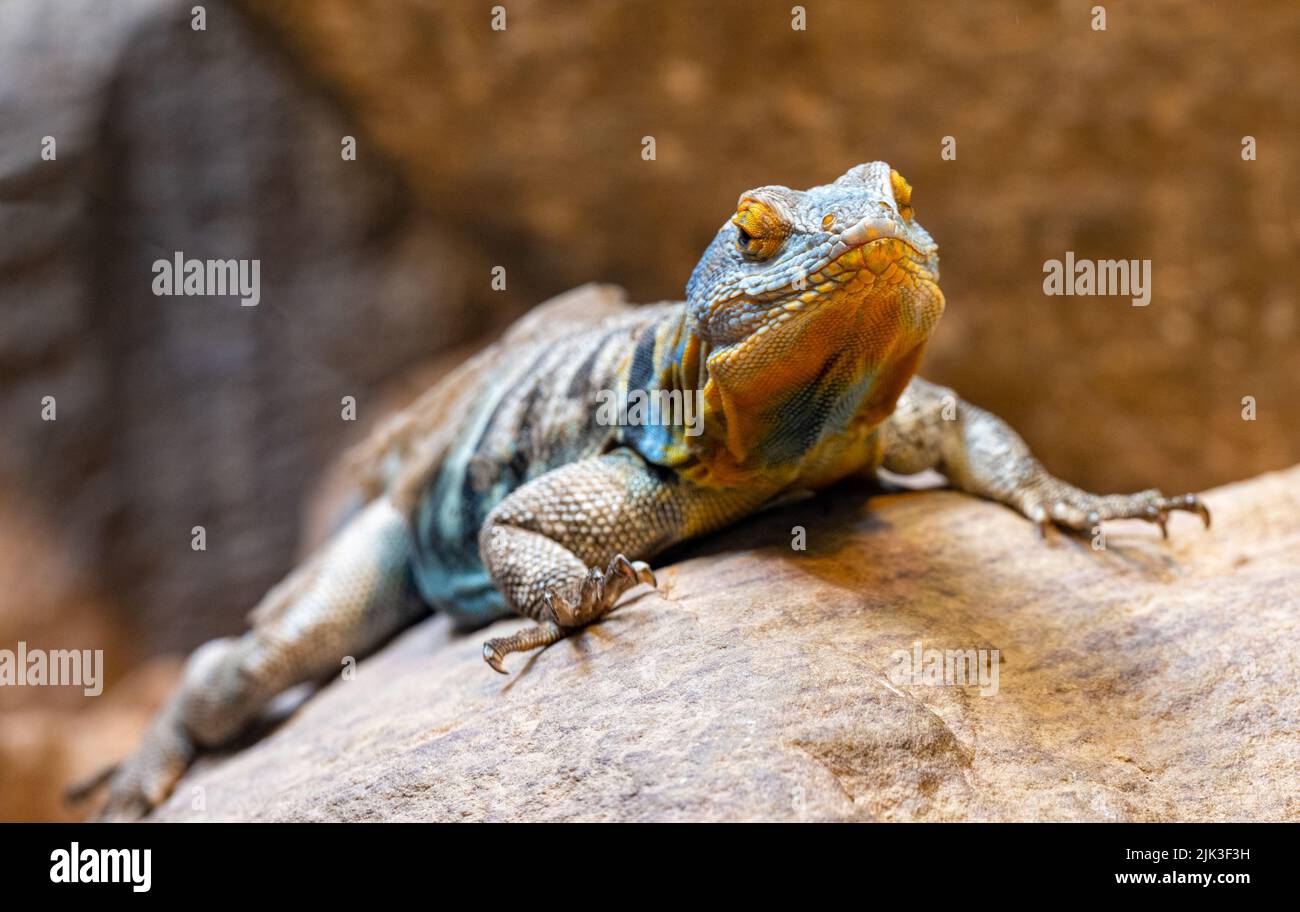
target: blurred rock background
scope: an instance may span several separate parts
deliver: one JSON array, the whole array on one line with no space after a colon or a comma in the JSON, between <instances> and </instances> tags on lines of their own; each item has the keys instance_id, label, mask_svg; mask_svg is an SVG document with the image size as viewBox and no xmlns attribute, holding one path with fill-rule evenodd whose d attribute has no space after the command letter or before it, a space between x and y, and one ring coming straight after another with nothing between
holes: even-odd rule
<instances>
[{"instance_id":1,"label":"blurred rock background","mask_svg":"<svg viewBox=\"0 0 1300 912\"><path fill-rule=\"evenodd\" d=\"M0 647L105 648L110 684L92 713L78 690L0 688L0 819L55 816L54 785L116 758L175 670L170 656L241 627L244 614L305 547L300 523L310 488L362 427L411 391L431 358L482 338L546 296L590 280L619 282L642 301L678 297L696 259L743 189L768 182L801 187L830 180L857 161L886 158L913 183L918 216L941 244L948 307L924 372L1013 421L1052 470L1094 489L1198 490L1300 460L1300 192L1299 5L1276 3L1106 2L1107 30L1093 31L1089 2L806 2L807 30L791 30L791 2L510 1L504 31L491 30L491 4L410 0L220 0L204 3L206 30L192 30L192 1L6 0L0 14ZM150 264L174 253L262 260L262 302L152 296ZM1044 297L1042 264L1072 249L1079 258L1150 258L1154 274L1151 306L1135 309L1126 298ZM358 398L360 422L340 421L341 397ZM58 421L40 421L42 396L57 397ZM507 267L508 291L491 291L490 269ZM340 159L342 136L357 137L358 161ZM207 551L190 550L192 526L207 527ZM1256 397L1258 421L1242 421L1242 397ZM56 137L57 161L40 159L42 137ZM1258 160L1241 160L1244 135L1257 138ZM957 160L940 160L943 137L956 138ZM656 138L657 160L641 159L644 136Z\"/></svg>"}]
</instances>

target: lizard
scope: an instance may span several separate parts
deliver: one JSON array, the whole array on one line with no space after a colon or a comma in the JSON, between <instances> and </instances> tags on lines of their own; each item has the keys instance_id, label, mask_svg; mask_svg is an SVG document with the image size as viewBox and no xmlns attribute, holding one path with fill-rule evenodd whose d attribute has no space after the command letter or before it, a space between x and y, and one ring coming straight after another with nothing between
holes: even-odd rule
<instances>
[{"instance_id":1,"label":"lizard","mask_svg":"<svg viewBox=\"0 0 1300 912\"><path fill-rule=\"evenodd\" d=\"M98 779L110 785L105 817L139 818L166 797L199 751L229 744L279 693L297 684L328 680L346 656L365 655L433 611L447 612L467 630L514 613L532 620L530 626L482 645L486 665L503 674L509 654L545 647L603 618L633 586L657 584L649 562L671 546L705 535L797 492L822 489L851 477L939 470L956 489L1004 503L1034 522L1041 536L1052 525L1079 532L1111 518L1140 518L1165 527L1174 511L1193 512L1209 527L1210 513L1195 493L1166 498L1159 490L1101 496L1052 476L1005 421L915 374L944 309L936 244L914 215L911 185L886 162L856 165L831 183L799 191L773 184L744 192L694 268L683 301L634 306L610 286L585 286L539 306L370 436L351 456L366 502L337 533L257 604L246 634L211 641L197 649L133 755ZM699 423L602 420L597 397L626 402L637 392L692 397L700 406Z\"/></svg>"}]
</instances>

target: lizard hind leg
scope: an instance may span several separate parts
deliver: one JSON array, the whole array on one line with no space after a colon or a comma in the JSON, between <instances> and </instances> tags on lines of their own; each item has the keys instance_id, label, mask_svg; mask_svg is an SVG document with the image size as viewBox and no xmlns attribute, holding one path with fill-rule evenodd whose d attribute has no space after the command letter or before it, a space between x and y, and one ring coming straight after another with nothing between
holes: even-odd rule
<instances>
[{"instance_id":1,"label":"lizard hind leg","mask_svg":"<svg viewBox=\"0 0 1300 912\"><path fill-rule=\"evenodd\" d=\"M109 779L109 797L101 817L129 820L141 816L166 798L199 750L222 746L254 720L276 695L296 684L321 681L340 672L346 659L362 657L427 611L414 596L409 569L412 538L404 516L382 499L366 507L325 548L269 592L252 614L253 628L242 636L215 640L199 648L189 659L181 682L150 725L137 751L121 764Z\"/></svg>"},{"instance_id":2,"label":"lizard hind leg","mask_svg":"<svg viewBox=\"0 0 1300 912\"><path fill-rule=\"evenodd\" d=\"M547 588L542 596L547 616L534 626L520 631L510 636L488 640L483 647L483 658L498 673L508 674L503 663L504 656L513 652L529 651L551 645L575 630L599 620L611 610L623 593L639 583L656 586L656 580L648 565L641 561L630 561L624 554L618 554L610 562L605 571L593 567L582 580L576 601L572 602L554 587Z\"/></svg>"}]
</instances>

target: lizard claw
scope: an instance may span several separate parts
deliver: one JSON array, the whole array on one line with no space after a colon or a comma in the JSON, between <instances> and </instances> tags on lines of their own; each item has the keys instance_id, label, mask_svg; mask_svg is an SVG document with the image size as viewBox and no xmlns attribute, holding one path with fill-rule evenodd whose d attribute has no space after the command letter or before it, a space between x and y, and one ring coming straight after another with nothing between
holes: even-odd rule
<instances>
[{"instance_id":1,"label":"lizard claw","mask_svg":"<svg viewBox=\"0 0 1300 912\"><path fill-rule=\"evenodd\" d=\"M509 674L503 663L504 657L497 647L497 640L490 640L485 642L482 648L483 657L486 663L495 671L501 674L505 675Z\"/></svg>"},{"instance_id":2,"label":"lizard claw","mask_svg":"<svg viewBox=\"0 0 1300 912\"><path fill-rule=\"evenodd\" d=\"M632 566L637 576L638 582L657 588L657 580L654 574L648 565L642 561L632 562Z\"/></svg>"},{"instance_id":3,"label":"lizard claw","mask_svg":"<svg viewBox=\"0 0 1300 912\"><path fill-rule=\"evenodd\" d=\"M1181 509L1196 513L1202 520L1204 529L1209 529L1211 525L1211 514L1206 505L1194 494L1186 494L1179 498L1174 498L1175 502L1181 500L1181 504L1171 507L1174 509Z\"/></svg>"},{"instance_id":4,"label":"lizard claw","mask_svg":"<svg viewBox=\"0 0 1300 912\"><path fill-rule=\"evenodd\" d=\"M1173 511L1184 511L1194 513L1200 517L1205 529L1211 528L1211 516L1209 510L1197 495L1190 493L1170 498L1163 497L1156 492L1155 502L1148 506L1146 519L1159 523L1165 538L1168 538L1166 524L1169 514Z\"/></svg>"},{"instance_id":5,"label":"lizard claw","mask_svg":"<svg viewBox=\"0 0 1300 912\"><path fill-rule=\"evenodd\" d=\"M629 586L641 583L657 588L657 581L648 564L642 561L631 561L620 553L612 560L609 568L606 572L606 580L617 572L629 580Z\"/></svg>"},{"instance_id":6,"label":"lizard claw","mask_svg":"<svg viewBox=\"0 0 1300 912\"><path fill-rule=\"evenodd\" d=\"M1168 539L1167 517L1168 513L1153 504L1147 506L1144 512L1143 518L1148 521L1156 523L1159 527L1161 531L1162 539Z\"/></svg>"},{"instance_id":7,"label":"lizard claw","mask_svg":"<svg viewBox=\"0 0 1300 912\"><path fill-rule=\"evenodd\" d=\"M1046 540L1048 530L1052 527L1053 521L1047 510L1039 505L1028 511L1027 515L1035 525L1035 532L1036 538L1040 541Z\"/></svg>"}]
</instances>

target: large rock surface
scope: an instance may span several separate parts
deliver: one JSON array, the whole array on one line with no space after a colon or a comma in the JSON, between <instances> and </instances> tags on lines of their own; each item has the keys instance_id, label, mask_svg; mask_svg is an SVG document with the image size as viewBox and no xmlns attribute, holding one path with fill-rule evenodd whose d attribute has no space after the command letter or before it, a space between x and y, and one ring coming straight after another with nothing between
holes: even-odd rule
<instances>
[{"instance_id":1,"label":"large rock surface","mask_svg":"<svg viewBox=\"0 0 1300 912\"><path fill-rule=\"evenodd\" d=\"M1296 654L1300 624L1300 467L1211 491L1212 532L1179 515L1167 543L1141 522L1109 525L1105 551L1059 534L1039 543L1029 525L1009 510L946 490L867 496L850 488L764 514L701 544L659 572L662 592L639 591L605 622L532 658L515 656L510 679L492 675L479 658L480 635L455 637L441 618L425 623L358 667L354 680L335 682L257 744L195 770L156 816L163 819L284 820L963 820L1275 820L1300 818L1300 700ZM1000 650L999 687L990 697L973 688L899 683L894 655L918 642L925 648ZM806 527L807 551L791 550L792 527Z\"/></svg>"}]
</instances>

